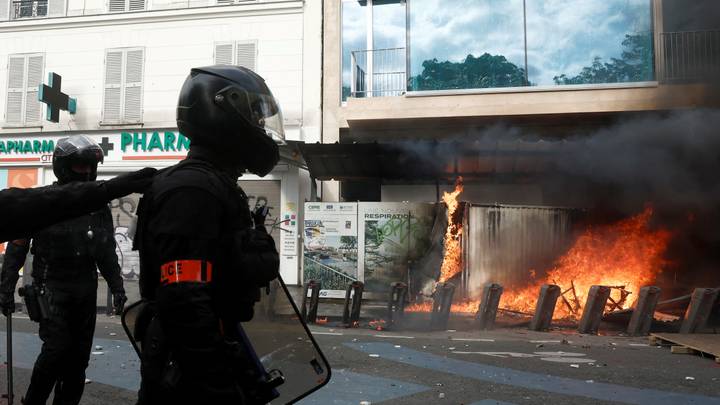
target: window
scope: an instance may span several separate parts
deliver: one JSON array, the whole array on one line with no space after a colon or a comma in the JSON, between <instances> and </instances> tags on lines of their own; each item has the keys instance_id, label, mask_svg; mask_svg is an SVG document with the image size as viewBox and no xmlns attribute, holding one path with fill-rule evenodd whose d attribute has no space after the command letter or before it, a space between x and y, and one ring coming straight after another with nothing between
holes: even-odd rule
<instances>
[{"instance_id":1,"label":"window","mask_svg":"<svg viewBox=\"0 0 720 405\"><path fill-rule=\"evenodd\" d=\"M233 41L231 42L216 43L215 48L214 63L224 65L235 65L245 67L254 71L257 69L257 41Z\"/></svg>"},{"instance_id":2,"label":"window","mask_svg":"<svg viewBox=\"0 0 720 405\"><path fill-rule=\"evenodd\" d=\"M109 0L108 8L108 12L112 13L115 12L140 11L145 10L145 0Z\"/></svg>"},{"instance_id":3,"label":"window","mask_svg":"<svg viewBox=\"0 0 720 405\"><path fill-rule=\"evenodd\" d=\"M28 54L24 55L10 55L8 59L8 89L6 107L6 123L10 125L22 126L37 125L41 122L41 104L38 100L38 88L43 79L44 61L44 54Z\"/></svg>"},{"instance_id":4,"label":"window","mask_svg":"<svg viewBox=\"0 0 720 405\"><path fill-rule=\"evenodd\" d=\"M142 95L143 83L144 49L140 48L126 48L124 49L111 49L106 52L103 115L102 121L106 124L121 123L138 123L142 121Z\"/></svg>"}]
</instances>

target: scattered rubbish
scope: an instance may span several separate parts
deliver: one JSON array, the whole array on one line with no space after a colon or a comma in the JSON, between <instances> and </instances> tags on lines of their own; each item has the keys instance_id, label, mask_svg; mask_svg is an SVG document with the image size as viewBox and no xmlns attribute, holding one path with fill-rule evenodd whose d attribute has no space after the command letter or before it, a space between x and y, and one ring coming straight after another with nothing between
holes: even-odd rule
<instances>
[{"instance_id":1,"label":"scattered rubbish","mask_svg":"<svg viewBox=\"0 0 720 405\"><path fill-rule=\"evenodd\" d=\"M457 348L453 347L449 347L448 350L454 350Z\"/></svg>"},{"instance_id":2,"label":"scattered rubbish","mask_svg":"<svg viewBox=\"0 0 720 405\"><path fill-rule=\"evenodd\" d=\"M687 376L686 375L685 380L694 381L695 379L695 378L691 376Z\"/></svg>"},{"instance_id":3,"label":"scattered rubbish","mask_svg":"<svg viewBox=\"0 0 720 405\"><path fill-rule=\"evenodd\" d=\"M369 401L360 401L359 405L371 405L371 402Z\"/></svg>"},{"instance_id":4,"label":"scattered rubbish","mask_svg":"<svg viewBox=\"0 0 720 405\"><path fill-rule=\"evenodd\" d=\"M438 398L440 399L444 399L445 397L445 393L441 393L443 392L439 393Z\"/></svg>"},{"instance_id":5,"label":"scattered rubbish","mask_svg":"<svg viewBox=\"0 0 720 405\"><path fill-rule=\"evenodd\" d=\"M375 358L379 358L380 357L379 354L369 354L369 357Z\"/></svg>"},{"instance_id":6,"label":"scattered rubbish","mask_svg":"<svg viewBox=\"0 0 720 405\"><path fill-rule=\"evenodd\" d=\"M395 348L401 348L401 345L394 345Z\"/></svg>"},{"instance_id":7,"label":"scattered rubbish","mask_svg":"<svg viewBox=\"0 0 720 405\"><path fill-rule=\"evenodd\" d=\"M102 350L103 348L102 346L98 345L96 345L95 348L95 350Z\"/></svg>"},{"instance_id":8,"label":"scattered rubbish","mask_svg":"<svg viewBox=\"0 0 720 405\"><path fill-rule=\"evenodd\" d=\"M109 335L111 336L115 336L118 334L114 332L110 332Z\"/></svg>"},{"instance_id":9,"label":"scattered rubbish","mask_svg":"<svg viewBox=\"0 0 720 405\"><path fill-rule=\"evenodd\" d=\"M594 383L594 380L586 380L585 382L590 384Z\"/></svg>"},{"instance_id":10,"label":"scattered rubbish","mask_svg":"<svg viewBox=\"0 0 720 405\"><path fill-rule=\"evenodd\" d=\"M570 343L569 341L563 338L560 342L560 344L565 345L569 345Z\"/></svg>"},{"instance_id":11,"label":"scattered rubbish","mask_svg":"<svg viewBox=\"0 0 720 405\"><path fill-rule=\"evenodd\" d=\"M126 366L125 363L121 363L120 367L123 368L127 367Z\"/></svg>"},{"instance_id":12,"label":"scattered rubbish","mask_svg":"<svg viewBox=\"0 0 720 405\"><path fill-rule=\"evenodd\" d=\"M638 347L648 347L651 345L647 344L633 343L628 344L631 346Z\"/></svg>"},{"instance_id":13,"label":"scattered rubbish","mask_svg":"<svg viewBox=\"0 0 720 405\"><path fill-rule=\"evenodd\" d=\"M323 318L317 318L315 323L318 324L327 324L328 322L327 316Z\"/></svg>"},{"instance_id":14,"label":"scattered rubbish","mask_svg":"<svg viewBox=\"0 0 720 405\"><path fill-rule=\"evenodd\" d=\"M92 380L91 380L87 378L86 378L84 382L85 384L89 384L92 383Z\"/></svg>"},{"instance_id":15,"label":"scattered rubbish","mask_svg":"<svg viewBox=\"0 0 720 405\"><path fill-rule=\"evenodd\" d=\"M457 331L453 329L452 329L447 330L448 333L453 333Z\"/></svg>"},{"instance_id":16,"label":"scattered rubbish","mask_svg":"<svg viewBox=\"0 0 720 405\"><path fill-rule=\"evenodd\" d=\"M544 347L544 344L538 344L537 343L536 348L540 348Z\"/></svg>"},{"instance_id":17,"label":"scattered rubbish","mask_svg":"<svg viewBox=\"0 0 720 405\"><path fill-rule=\"evenodd\" d=\"M102 355L105 353L102 351L93 351L92 354L95 355Z\"/></svg>"},{"instance_id":18,"label":"scattered rubbish","mask_svg":"<svg viewBox=\"0 0 720 405\"><path fill-rule=\"evenodd\" d=\"M575 368L580 368L580 365L578 364L571 364L570 367Z\"/></svg>"},{"instance_id":19,"label":"scattered rubbish","mask_svg":"<svg viewBox=\"0 0 720 405\"><path fill-rule=\"evenodd\" d=\"M353 342L357 342L358 339L357 338L353 338L352 340Z\"/></svg>"},{"instance_id":20,"label":"scattered rubbish","mask_svg":"<svg viewBox=\"0 0 720 405\"><path fill-rule=\"evenodd\" d=\"M441 383L437 383L434 385L439 386L443 386L443 384Z\"/></svg>"}]
</instances>

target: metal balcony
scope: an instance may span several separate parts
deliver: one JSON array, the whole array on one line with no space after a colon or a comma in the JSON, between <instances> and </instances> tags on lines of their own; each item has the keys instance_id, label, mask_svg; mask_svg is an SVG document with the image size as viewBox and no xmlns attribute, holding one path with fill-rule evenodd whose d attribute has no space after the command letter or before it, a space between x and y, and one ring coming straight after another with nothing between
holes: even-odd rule
<instances>
[{"instance_id":1,"label":"metal balcony","mask_svg":"<svg viewBox=\"0 0 720 405\"><path fill-rule=\"evenodd\" d=\"M389 49L361 50L351 52L351 89L350 96L358 98L371 97L398 96L403 95L407 90L406 69L406 48L387 48Z\"/></svg>"},{"instance_id":2,"label":"metal balcony","mask_svg":"<svg viewBox=\"0 0 720 405\"><path fill-rule=\"evenodd\" d=\"M705 31L667 32L661 34L660 45L657 56L661 62L659 76L663 82L703 82L720 80L720 30Z\"/></svg>"},{"instance_id":3,"label":"metal balcony","mask_svg":"<svg viewBox=\"0 0 720 405\"><path fill-rule=\"evenodd\" d=\"M20 1L12 1L11 15L10 16L12 20L27 18L31 18L46 17L48 9L48 0L22 0Z\"/></svg>"}]
</instances>

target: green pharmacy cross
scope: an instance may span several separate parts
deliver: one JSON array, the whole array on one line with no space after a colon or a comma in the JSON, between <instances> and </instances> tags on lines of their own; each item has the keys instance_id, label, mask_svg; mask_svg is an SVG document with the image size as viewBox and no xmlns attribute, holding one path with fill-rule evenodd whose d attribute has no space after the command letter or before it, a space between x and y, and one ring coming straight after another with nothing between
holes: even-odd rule
<instances>
[{"instance_id":1,"label":"green pharmacy cross","mask_svg":"<svg viewBox=\"0 0 720 405\"><path fill-rule=\"evenodd\" d=\"M76 111L76 100L61 92L61 76L51 71L48 75L48 80L49 86L41 83L39 86L38 98L40 102L47 104L47 120L55 123L59 122L59 110L65 110L74 115Z\"/></svg>"}]
</instances>

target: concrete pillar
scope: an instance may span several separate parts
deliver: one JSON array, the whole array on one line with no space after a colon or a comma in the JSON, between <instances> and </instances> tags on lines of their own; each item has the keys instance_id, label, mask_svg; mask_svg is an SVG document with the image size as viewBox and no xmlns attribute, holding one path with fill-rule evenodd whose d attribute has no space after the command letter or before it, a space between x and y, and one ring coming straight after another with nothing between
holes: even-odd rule
<instances>
[{"instance_id":1,"label":"concrete pillar","mask_svg":"<svg viewBox=\"0 0 720 405\"><path fill-rule=\"evenodd\" d=\"M391 283L391 291L388 303L388 326L396 325L401 323L404 316L404 312L408 288L407 284L401 282Z\"/></svg>"},{"instance_id":2,"label":"concrete pillar","mask_svg":"<svg viewBox=\"0 0 720 405\"><path fill-rule=\"evenodd\" d=\"M446 283L438 283L436 287L433 299L433 304L431 316L430 327L433 330L443 330L447 329L447 326L451 309L452 301L455 289L454 284L448 282Z\"/></svg>"},{"instance_id":3,"label":"concrete pillar","mask_svg":"<svg viewBox=\"0 0 720 405\"><path fill-rule=\"evenodd\" d=\"M628 326L627 333L631 336L640 336L647 335L650 330L654 316L655 309L660 297L661 289L655 286L648 286L640 289L636 307L634 310Z\"/></svg>"},{"instance_id":4,"label":"concrete pillar","mask_svg":"<svg viewBox=\"0 0 720 405\"><path fill-rule=\"evenodd\" d=\"M303 288L303 292L301 308L301 315L303 320L307 323L315 323L316 321L319 302L319 293L321 289L321 281L308 280ZM312 292L310 297L308 300L308 291Z\"/></svg>"},{"instance_id":5,"label":"concrete pillar","mask_svg":"<svg viewBox=\"0 0 720 405\"><path fill-rule=\"evenodd\" d=\"M359 281L354 281L347 286L343 312L343 324L347 327L353 327L359 322L362 298L364 288L364 284Z\"/></svg>"},{"instance_id":6,"label":"concrete pillar","mask_svg":"<svg viewBox=\"0 0 720 405\"><path fill-rule=\"evenodd\" d=\"M493 329L501 296L503 292L503 287L499 284L491 283L485 285L482 298L476 318L480 329L484 330Z\"/></svg>"},{"instance_id":7,"label":"concrete pillar","mask_svg":"<svg viewBox=\"0 0 720 405\"><path fill-rule=\"evenodd\" d=\"M539 331L546 330L550 327L557 301L561 293L561 290L559 286L550 284L551 285L544 285L540 288L539 297L536 306L535 312L529 327L530 330Z\"/></svg>"},{"instance_id":8,"label":"concrete pillar","mask_svg":"<svg viewBox=\"0 0 720 405\"><path fill-rule=\"evenodd\" d=\"M686 312L680 329L680 333L697 333L702 331L706 325L714 304L718 298L719 290L710 288L696 288L692 295L690 304Z\"/></svg>"},{"instance_id":9,"label":"concrete pillar","mask_svg":"<svg viewBox=\"0 0 720 405\"><path fill-rule=\"evenodd\" d=\"M579 325L578 330L580 333L591 334L596 334L604 312L605 307L611 291L609 287L596 285L590 288L587 299Z\"/></svg>"}]
</instances>

